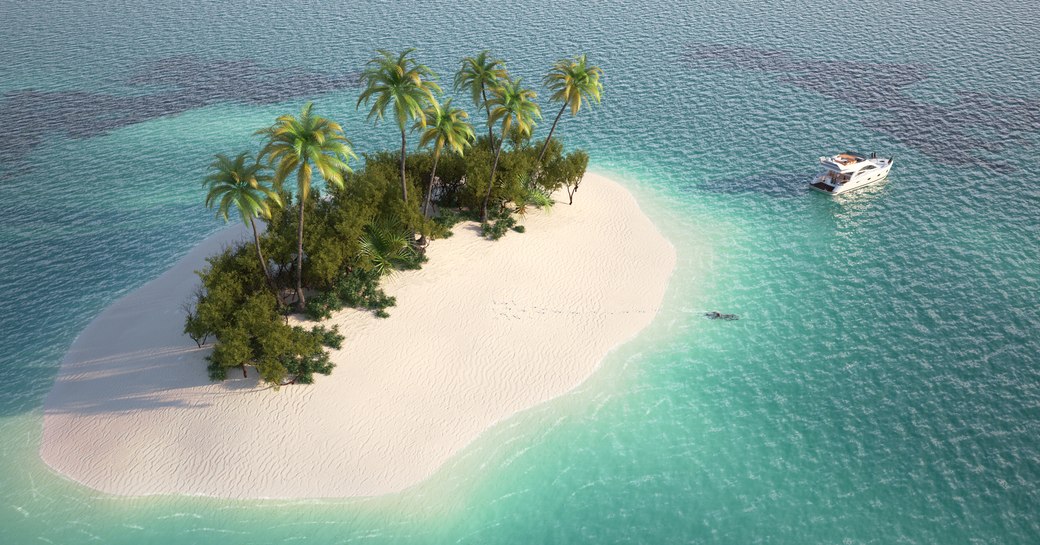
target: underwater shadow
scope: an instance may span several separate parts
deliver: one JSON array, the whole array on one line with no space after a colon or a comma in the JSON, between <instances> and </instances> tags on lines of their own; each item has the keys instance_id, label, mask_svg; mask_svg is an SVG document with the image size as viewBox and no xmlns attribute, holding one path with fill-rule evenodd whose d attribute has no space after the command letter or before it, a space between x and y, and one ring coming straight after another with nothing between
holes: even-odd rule
<instances>
[{"instance_id":1,"label":"underwater shadow","mask_svg":"<svg viewBox=\"0 0 1040 545\"><path fill-rule=\"evenodd\" d=\"M1010 149L1037 147L1037 128L1040 124L1040 100L975 92L956 92L951 102L942 104L923 101L912 97L910 89L928 78L933 69L927 65L799 58L787 51L716 44L688 44L683 58L688 67L699 70L732 70L776 74L778 81L818 95L845 103L868 114L860 120L864 126L915 149L940 163L954 166L979 165L997 172L1009 173L1021 170L998 155ZM997 134L999 138L986 138L979 134Z\"/></svg>"},{"instance_id":2,"label":"underwater shadow","mask_svg":"<svg viewBox=\"0 0 1040 545\"><path fill-rule=\"evenodd\" d=\"M88 91L41 91L30 89L10 91L0 97L0 124L16 137L0 140L0 165L21 165L20 171L24 173L28 165L27 155L52 135L80 139L104 135L124 127L221 103L235 103L258 106L317 96L338 90L356 88L360 84L359 73L333 74L294 68L267 67L251 60L206 60L192 56L176 56L149 63L117 83L127 91L126 96ZM155 92L140 95L142 88L156 88Z\"/></svg>"}]
</instances>

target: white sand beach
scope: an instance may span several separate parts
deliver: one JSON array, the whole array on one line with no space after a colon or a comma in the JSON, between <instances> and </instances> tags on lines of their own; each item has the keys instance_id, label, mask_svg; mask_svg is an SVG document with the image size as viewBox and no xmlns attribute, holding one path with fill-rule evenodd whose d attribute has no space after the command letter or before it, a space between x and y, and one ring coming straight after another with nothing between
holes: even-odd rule
<instances>
[{"instance_id":1,"label":"white sand beach","mask_svg":"<svg viewBox=\"0 0 1040 545\"><path fill-rule=\"evenodd\" d=\"M570 391L589 377L610 350L635 336L652 321L661 303L676 260L674 248L657 230L626 189L603 176L588 173L571 207L564 198L549 214L537 211L526 218L526 234L510 233L496 243L482 238L472 224L458 226L453 237L432 242L424 269L400 273L383 283L387 292L398 299L389 319L376 319L371 313L347 310L332 317L345 337L343 349L332 352L337 368L311 385L290 385L277 390L258 386L253 370L247 380L234 371L224 384L208 381L203 350L181 333L184 317L181 305L198 281L193 272L224 244L247 237L245 229L233 227L208 238L161 276L115 302L91 322L71 346L45 404L41 457L53 470L97 490L118 495L184 494L236 498L301 498L371 496L397 492L423 481L485 430L516 413Z\"/></svg>"}]
</instances>

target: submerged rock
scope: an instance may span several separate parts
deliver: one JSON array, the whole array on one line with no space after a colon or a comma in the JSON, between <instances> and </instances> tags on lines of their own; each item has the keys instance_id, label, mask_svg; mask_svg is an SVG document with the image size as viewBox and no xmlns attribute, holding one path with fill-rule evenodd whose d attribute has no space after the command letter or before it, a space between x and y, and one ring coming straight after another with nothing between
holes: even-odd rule
<instances>
[{"instance_id":1,"label":"submerged rock","mask_svg":"<svg viewBox=\"0 0 1040 545\"><path fill-rule=\"evenodd\" d=\"M715 311L705 313L705 317L712 320L725 320L727 321L738 320L739 316L735 314L728 314L720 313Z\"/></svg>"}]
</instances>

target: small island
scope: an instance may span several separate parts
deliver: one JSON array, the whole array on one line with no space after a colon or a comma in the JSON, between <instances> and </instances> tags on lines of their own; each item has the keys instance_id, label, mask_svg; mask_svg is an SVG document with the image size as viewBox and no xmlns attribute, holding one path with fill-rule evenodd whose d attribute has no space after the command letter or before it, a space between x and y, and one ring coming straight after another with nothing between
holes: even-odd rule
<instances>
[{"instance_id":1,"label":"small island","mask_svg":"<svg viewBox=\"0 0 1040 545\"><path fill-rule=\"evenodd\" d=\"M565 393L585 381L608 352L646 327L656 314L675 263L675 252L623 186L587 171L588 155L580 150L568 152L554 134L565 110L577 115L584 103L601 100L600 70L581 56L557 61L543 81L560 107L544 140L532 139L540 111L535 94L486 51L463 60L453 83L486 118L487 134L469 123L469 114L446 99L434 73L406 52L379 52L362 73L366 85L357 102L371 120L393 122L401 135L399 151L364 154L362 166L340 124L319 115L312 103L258 131L259 150L215 156L201 194L220 217L243 222L208 238L161 276L112 304L83 331L70 349L45 404L41 458L55 470L92 488L119 495L180 494L243 498L349 497L394 493L422 481L486 429L520 411ZM411 134L417 134L417 150L408 153Z\"/></svg>"}]
</instances>

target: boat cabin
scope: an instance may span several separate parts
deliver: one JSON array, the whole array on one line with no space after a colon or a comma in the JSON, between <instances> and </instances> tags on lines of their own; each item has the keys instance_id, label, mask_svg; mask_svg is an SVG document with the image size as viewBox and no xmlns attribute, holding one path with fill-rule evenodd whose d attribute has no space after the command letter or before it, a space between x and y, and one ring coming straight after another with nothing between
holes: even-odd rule
<instances>
[{"instance_id":1,"label":"boat cabin","mask_svg":"<svg viewBox=\"0 0 1040 545\"><path fill-rule=\"evenodd\" d=\"M847 151L831 157L821 157L820 162L827 169L838 172L852 172L857 170L864 165L859 164L867 160L867 156L851 151Z\"/></svg>"}]
</instances>

